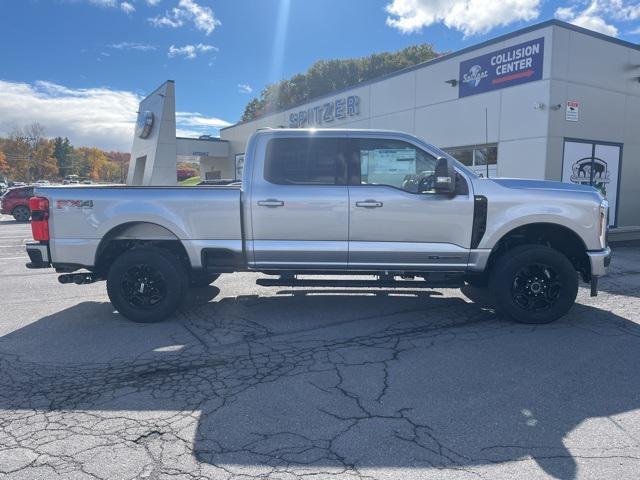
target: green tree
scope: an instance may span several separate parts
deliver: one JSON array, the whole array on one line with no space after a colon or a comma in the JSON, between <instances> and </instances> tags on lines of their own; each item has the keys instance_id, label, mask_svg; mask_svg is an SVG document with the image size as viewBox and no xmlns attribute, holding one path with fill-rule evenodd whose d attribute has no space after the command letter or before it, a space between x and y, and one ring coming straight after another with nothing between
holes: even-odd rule
<instances>
[{"instance_id":1,"label":"green tree","mask_svg":"<svg viewBox=\"0 0 640 480\"><path fill-rule=\"evenodd\" d=\"M68 138L57 137L53 140L54 144L54 156L56 160L58 171L58 176L63 177L66 175L71 173L71 166L69 160L69 155L73 153L73 147L70 142Z\"/></svg>"},{"instance_id":2,"label":"green tree","mask_svg":"<svg viewBox=\"0 0 640 480\"><path fill-rule=\"evenodd\" d=\"M252 99L246 106L242 117L243 121L251 120L276 110L288 108L316 97L324 95L333 91L352 86L432 59L440 56L429 43L407 47L395 52L388 52L376 53L366 57L340 60L321 60L314 63L306 72L267 86L261 91L259 97Z\"/></svg>"}]
</instances>

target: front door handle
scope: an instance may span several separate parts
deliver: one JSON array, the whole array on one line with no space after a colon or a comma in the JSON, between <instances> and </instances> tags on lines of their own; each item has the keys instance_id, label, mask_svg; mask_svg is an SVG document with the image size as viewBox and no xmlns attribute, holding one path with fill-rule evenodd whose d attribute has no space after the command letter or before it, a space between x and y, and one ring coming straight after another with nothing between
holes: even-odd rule
<instances>
[{"instance_id":1,"label":"front door handle","mask_svg":"<svg viewBox=\"0 0 640 480\"><path fill-rule=\"evenodd\" d=\"M259 201L256 203L260 206L271 207L280 207L284 206L284 202L276 199L268 199L266 200Z\"/></svg>"},{"instance_id":2,"label":"front door handle","mask_svg":"<svg viewBox=\"0 0 640 480\"><path fill-rule=\"evenodd\" d=\"M366 200L364 201L357 201L356 204L357 207L370 208L379 208L383 206L383 203L375 200Z\"/></svg>"}]
</instances>

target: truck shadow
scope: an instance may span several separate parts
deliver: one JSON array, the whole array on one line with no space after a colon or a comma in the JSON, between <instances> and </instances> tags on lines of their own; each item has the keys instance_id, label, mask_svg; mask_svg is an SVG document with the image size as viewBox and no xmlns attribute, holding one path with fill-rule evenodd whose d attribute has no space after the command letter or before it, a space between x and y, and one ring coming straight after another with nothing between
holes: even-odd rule
<instances>
[{"instance_id":1,"label":"truck shadow","mask_svg":"<svg viewBox=\"0 0 640 480\"><path fill-rule=\"evenodd\" d=\"M548 326L522 326L503 321L482 307L459 298L439 298L423 294L393 297L396 292L322 292L282 292L278 296L228 298L184 310L175 321L154 325L137 325L121 320L107 304L86 302L41 319L0 339L0 410L15 412L3 421L3 429L18 430L35 410L70 419L77 411L168 411L167 416L199 414L197 429L189 445L198 461L224 467L227 472L329 472L375 468L429 468L466 470L478 466L534 459L549 475L564 479L576 478L578 459L620 462L639 444L624 414L640 408L640 326L607 311L579 305L563 320ZM128 416L121 432L123 442L135 438L148 438L148 424ZM607 418L607 442L600 448L582 444L573 432L578 428L592 439L602 431L601 417ZM159 442L179 442L181 437L164 421L153 431ZM157 350L168 342L183 345L179 350ZM94 430L93 435L113 435Z\"/></svg>"}]
</instances>

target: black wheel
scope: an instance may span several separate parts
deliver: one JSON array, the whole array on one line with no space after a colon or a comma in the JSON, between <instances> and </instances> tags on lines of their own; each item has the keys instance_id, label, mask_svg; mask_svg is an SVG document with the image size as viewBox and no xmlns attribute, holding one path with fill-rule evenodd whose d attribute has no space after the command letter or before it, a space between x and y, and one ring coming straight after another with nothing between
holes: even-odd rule
<instances>
[{"instance_id":1,"label":"black wheel","mask_svg":"<svg viewBox=\"0 0 640 480\"><path fill-rule=\"evenodd\" d=\"M116 259L110 268L107 277L107 292L112 303L121 314L130 320L137 322L150 323L162 321L174 313L180 306L184 298L187 286L187 274L184 266L174 255L164 250L151 247L135 248L124 253Z\"/></svg>"},{"instance_id":2,"label":"black wheel","mask_svg":"<svg viewBox=\"0 0 640 480\"><path fill-rule=\"evenodd\" d=\"M15 220L19 222L28 222L30 218L31 214L30 210L27 206L20 205L13 209L12 214Z\"/></svg>"},{"instance_id":3,"label":"black wheel","mask_svg":"<svg viewBox=\"0 0 640 480\"><path fill-rule=\"evenodd\" d=\"M490 280L490 286L495 298L497 309L518 323L540 324L552 322L566 314L575 301L578 289L578 278L576 270L569 260L560 252L550 247L537 245L526 245L512 249L499 258L493 269Z\"/></svg>"},{"instance_id":4,"label":"black wheel","mask_svg":"<svg viewBox=\"0 0 640 480\"><path fill-rule=\"evenodd\" d=\"M199 287L205 287L212 284L214 282L219 278L220 274L214 274L203 272L192 272L190 278L190 286L198 288Z\"/></svg>"}]
</instances>

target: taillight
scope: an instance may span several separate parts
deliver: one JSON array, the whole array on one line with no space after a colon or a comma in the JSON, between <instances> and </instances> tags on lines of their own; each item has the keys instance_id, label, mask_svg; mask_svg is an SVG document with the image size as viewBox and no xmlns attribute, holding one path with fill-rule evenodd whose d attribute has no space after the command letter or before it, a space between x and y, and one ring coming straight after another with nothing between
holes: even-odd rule
<instances>
[{"instance_id":1,"label":"taillight","mask_svg":"<svg viewBox=\"0 0 640 480\"><path fill-rule=\"evenodd\" d=\"M49 203L48 199L41 197L32 197L29 201L29 205L31 212L31 223L33 238L37 241L47 241L50 239L48 222L49 216Z\"/></svg>"}]
</instances>

